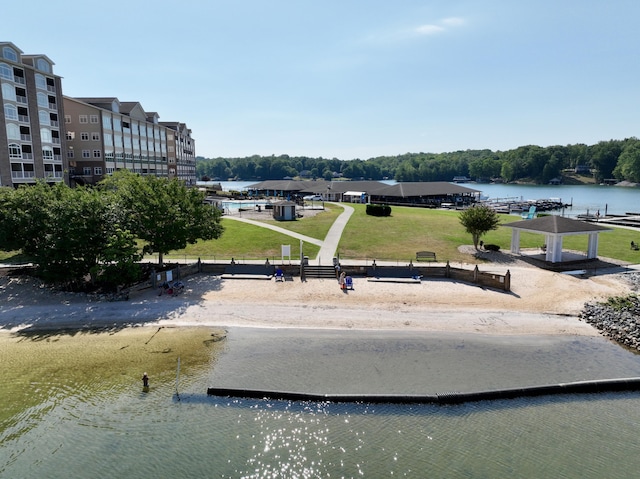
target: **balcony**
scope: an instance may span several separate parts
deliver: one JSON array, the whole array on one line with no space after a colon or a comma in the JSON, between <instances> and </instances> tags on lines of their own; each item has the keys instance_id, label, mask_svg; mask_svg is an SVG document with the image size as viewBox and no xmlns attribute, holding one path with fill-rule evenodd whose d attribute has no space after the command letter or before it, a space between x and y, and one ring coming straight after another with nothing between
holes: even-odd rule
<instances>
[{"instance_id":1,"label":"balcony","mask_svg":"<svg viewBox=\"0 0 640 479\"><path fill-rule=\"evenodd\" d=\"M57 104L55 103L49 103L48 107L49 107L50 110L56 110L57 112Z\"/></svg>"},{"instance_id":2,"label":"balcony","mask_svg":"<svg viewBox=\"0 0 640 479\"><path fill-rule=\"evenodd\" d=\"M47 85L47 91L53 93L57 92L56 91L56 89L54 85Z\"/></svg>"},{"instance_id":3,"label":"balcony","mask_svg":"<svg viewBox=\"0 0 640 479\"><path fill-rule=\"evenodd\" d=\"M26 115L18 115L18 118L19 122L25 123L29 123L29 117Z\"/></svg>"},{"instance_id":4,"label":"balcony","mask_svg":"<svg viewBox=\"0 0 640 479\"><path fill-rule=\"evenodd\" d=\"M19 84L24 85L26 84L25 79L26 78L14 75L14 82Z\"/></svg>"},{"instance_id":5,"label":"balcony","mask_svg":"<svg viewBox=\"0 0 640 479\"><path fill-rule=\"evenodd\" d=\"M20 137L21 141L27 142L31 142L31 135L29 134L21 134Z\"/></svg>"},{"instance_id":6,"label":"balcony","mask_svg":"<svg viewBox=\"0 0 640 479\"><path fill-rule=\"evenodd\" d=\"M27 104L27 97L23 96L16 96L16 99L17 103L23 104Z\"/></svg>"},{"instance_id":7,"label":"balcony","mask_svg":"<svg viewBox=\"0 0 640 479\"><path fill-rule=\"evenodd\" d=\"M30 179L35 178L35 172L31 171L12 171L12 178L15 179Z\"/></svg>"}]
</instances>

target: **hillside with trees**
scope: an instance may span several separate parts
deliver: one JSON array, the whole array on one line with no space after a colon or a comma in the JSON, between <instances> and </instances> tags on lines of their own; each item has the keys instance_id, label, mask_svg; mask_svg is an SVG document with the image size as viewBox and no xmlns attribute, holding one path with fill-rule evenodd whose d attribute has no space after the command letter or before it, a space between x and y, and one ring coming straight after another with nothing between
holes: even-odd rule
<instances>
[{"instance_id":1,"label":"hillside with trees","mask_svg":"<svg viewBox=\"0 0 640 479\"><path fill-rule=\"evenodd\" d=\"M634 137L623 140L602 141L592 146L581 144L544 147L529 145L506 151L470 150L442 153L410 153L394 156L381 156L364 160L358 159L348 160L317 158L283 155L261 156L257 155L241 158L197 158L196 175L200 180L217 179L268 180L290 178L332 179L339 178L374 180L391 179L404 182L413 181L450 181L457 176L485 182L498 179L505 182L521 181L539 184L546 184L555 179L571 181L567 172L581 171L583 178L572 181L585 182L601 182L612 179L619 181L640 182L640 140Z\"/></svg>"}]
</instances>

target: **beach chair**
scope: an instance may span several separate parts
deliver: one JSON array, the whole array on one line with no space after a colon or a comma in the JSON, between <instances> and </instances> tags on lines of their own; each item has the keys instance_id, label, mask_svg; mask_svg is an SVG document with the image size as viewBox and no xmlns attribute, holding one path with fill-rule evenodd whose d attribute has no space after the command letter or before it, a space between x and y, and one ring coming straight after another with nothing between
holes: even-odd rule
<instances>
[{"instance_id":1,"label":"beach chair","mask_svg":"<svg viewBox=\"0 0 640 479\"><path fill-rule=\"evenodd\" d=\"M344 280L344 285L345 289L348 289L353 290L353 280L351 276L346 276Z\"/></svg>"},{"instance_id":2,"label":"beach chair","mask_svg":"<svg viewBox=\"0 0 640 479\"><path fill-rule=\"evenodd\" d=\"M284 274L282 269L278 268L275 273L275 280L278 281L284 281Z\"/></svg>"},{"instance_id":3,"label":"beach chair","mask_svg":"<svg viewBox=\"0 0 640 479\"><path fill-rule=\"evenodd\" d=\"M525 220L528 220L533 219L537 216L536 213L536 206L531 205L533 206L530 206L529 211L521 214L521 218Z\"/></svg>"}]
</instances>

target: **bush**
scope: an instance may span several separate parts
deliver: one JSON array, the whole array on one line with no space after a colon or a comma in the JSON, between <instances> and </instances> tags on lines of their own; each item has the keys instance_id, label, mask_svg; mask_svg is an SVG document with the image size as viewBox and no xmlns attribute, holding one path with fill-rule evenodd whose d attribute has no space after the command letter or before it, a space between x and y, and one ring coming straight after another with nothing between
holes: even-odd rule
<instances>
[{"instance_id":1,"label":"bush","mask_svg":"<svg viewBox=\"0 0 640 479\"><path fill-rule=\"evenodd\" d=\"M369 215L382 217L391 215L391 208L389 205L371 204L367 204L366 209L366 214Z\"/></svg>"}]
</instances>

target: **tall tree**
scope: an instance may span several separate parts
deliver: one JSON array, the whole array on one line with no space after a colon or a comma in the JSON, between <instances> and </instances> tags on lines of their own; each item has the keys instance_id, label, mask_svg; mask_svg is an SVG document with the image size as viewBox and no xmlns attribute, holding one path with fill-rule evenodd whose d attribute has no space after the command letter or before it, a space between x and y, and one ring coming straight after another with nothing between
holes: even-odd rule
<instances>
[{"instance_id":1,"label":"tall tree","mask_svg":"<svg viewBox=\"0 0 640 479\"><path fill-rule=\"evenodd\" d=\"M204 203L204 194L196 189L187 187L181 182L175 179L171 180L150 176L139 176L123 169L100 183L103 189L115 192L122 209L126 212L128 219L128 228L136 236L145 242L143 252L147 254L159 253L159 264L163 266L163 256L171 251L185 248L189 244L194 244L200 239L206 240L215 239L221 236L223 229L220 221L221 215L220 211Z\"/></svg>"}]
</instances>

